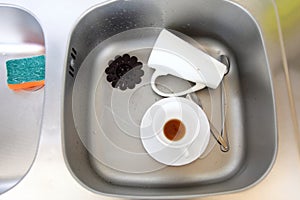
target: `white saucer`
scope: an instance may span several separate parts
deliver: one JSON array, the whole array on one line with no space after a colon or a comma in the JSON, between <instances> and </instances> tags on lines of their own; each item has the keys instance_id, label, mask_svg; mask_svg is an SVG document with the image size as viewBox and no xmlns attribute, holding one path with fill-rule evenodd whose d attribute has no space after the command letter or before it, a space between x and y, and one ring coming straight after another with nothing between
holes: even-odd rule
<instances>
[{"instance_id":1,"label":"white saucer","mask_svg":"<svg viewBox=\"0 0 300 200\"><path fill-rule=\"evenodd\" d=\"M156 102L148 109L143 117L140 128L140 133L142 142L145 149L152 158L161 163L171 166L179 166L188 164L199 158L206 148L208 144L210 136L210 129L208 120L203 110L195 103L185 98L177 97L173 97L169 98L166 98ZM192 142L185 142L186 146L178 148L170 143L169 145L160 139L163 132L163 125L168 121L175 118L180 120L186 125L186 133L194 131L192 135L195 135L194 139L191 139ZM182 139L183 141L186 136Z\"/></svg>"}]
</instances>

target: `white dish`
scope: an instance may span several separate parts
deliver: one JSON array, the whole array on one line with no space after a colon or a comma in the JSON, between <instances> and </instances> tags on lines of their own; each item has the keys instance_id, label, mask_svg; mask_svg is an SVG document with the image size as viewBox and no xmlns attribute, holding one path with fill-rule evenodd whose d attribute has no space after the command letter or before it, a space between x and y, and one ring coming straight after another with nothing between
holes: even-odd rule
<instances>
[{"instance_id":1,"label":"white dish","mask_svg":"<svg viewBox=\"0 0 300 200\"><path fill-rule=\"evenodd\" d=\"M142 142L145 149L153 159L161 163L172 166L179 166L188 164L199 158L206 148L208 144L210 135L210 129L208 120L203 110L198 105L191 101L180 97L173 97L169 98L166 98L156 102L148 109L143 117L140 128L140 133ZM172 141L167 139L164 134L163 131L164 124L172 119L177 119L183 122L186 128L186 134L180 141Z\"/></svg>"}]
</instances>

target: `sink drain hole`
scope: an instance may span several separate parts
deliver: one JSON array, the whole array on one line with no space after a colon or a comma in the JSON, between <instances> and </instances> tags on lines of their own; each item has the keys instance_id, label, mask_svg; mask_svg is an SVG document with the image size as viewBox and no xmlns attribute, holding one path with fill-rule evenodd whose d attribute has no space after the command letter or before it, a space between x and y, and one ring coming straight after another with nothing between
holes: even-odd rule
<instances>
[{"instance_id":1,"label":"sink drain hole","mask_svg":"<svg viewBox=\"0 0 300 200\"><path fill-rule=\"evenodd\" d=\"M144 73L143 69L142 71L143 63L139 61L138 60L136 56L131 56L127 54L122 55L124 56L117 55L114 60L109 61L108 66L105 71L107 75L107 81L110 82L112 87L114 88L118 88L122 90L126 90L127 88L132 89L136 86L134 85L141 83L142 79L141 79L144 74Z\"/></svg>"}]
</instances>

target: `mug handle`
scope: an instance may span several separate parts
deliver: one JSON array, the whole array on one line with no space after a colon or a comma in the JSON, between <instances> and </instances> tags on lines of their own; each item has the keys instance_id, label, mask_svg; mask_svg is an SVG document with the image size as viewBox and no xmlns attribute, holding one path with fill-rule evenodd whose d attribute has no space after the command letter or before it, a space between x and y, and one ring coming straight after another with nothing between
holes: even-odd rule
<instances>
[{"instance_id":1,"label":"mug handle","mask_svg":"<svg viewBox=\"0 0 300 200\"><path fill-rule=\"evenodd\" d=\"M168 97L183 96L190 93L200 90L206 87L205 85L201 83L197 83L192 87L184 91L179 92L175 93L165 93L159 90L156 86L155 82L158 77L161 76L167 75L169 73L159 72L157 71L159 70L155 70L152 76L151 81L151 86L154 91L159 95L164 97Z\"/></svg>"}]
</instances>

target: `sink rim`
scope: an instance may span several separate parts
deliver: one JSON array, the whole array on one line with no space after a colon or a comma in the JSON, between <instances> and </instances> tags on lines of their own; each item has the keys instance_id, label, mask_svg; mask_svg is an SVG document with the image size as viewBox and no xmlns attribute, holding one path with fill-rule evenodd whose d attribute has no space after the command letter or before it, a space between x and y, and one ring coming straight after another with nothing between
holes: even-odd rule
<instances>
[{"instance_id":1,"label":"sink rim","mask_svg":"<svg viewBox=\"0 0 300 200\"><path fill-rule=\"evenodd\" d=\"M263 50L267 59L266 58L267 65L267 69L269 73L269 76L271 88L274 115L273 115L275 122L275 137L274 152L271 159L269 166L262 176L248 186L242 188L229 191L203 194L176 196L172 196L168 198L196 197L203 196L207 196L217 194L223 194L243 191L248 189L252 187L258 183L268 175L272 168L275 162L277 156L278 150L278 133L277 120L276 103L274 93L274 88L272 78L270 71L270 65L267 52L266 53L266 48L264 40L264 36L262 32L261 28L258 23L255 19L252 14L241 5L235 2L230 1L226 0L226 2L230 3L238 7L244 11L252 20L255 24L258 29L260 35L262 39ZM122 197L133 198L131 197L138 198L148 198L150 197L140 196L132 195L134 196L128 195L128 196L120 194L107 194L99 191L88 186L79 178L77 176L72 169L69 162L66 154L65 139L66 139L65 135L64 114L63 110L63 119L61 124L62 126L62 141L64 156L65 161L68 168L72 175L81 185L90 190L96 193L104 194L109 196ZM102 3L93 6L83 13L80 17L76 22L70 33L69 38L68 45L67 49L71 49L71 43L72 35L82 18L84 17L92 11L98 8L117 1L113 0ZM68 52L65 58L65 67L68 63ZM67 69L64 74L64 78L63 82L66 83L66 75ZM62 106L64 110L65 99L63 98ZM65 94L65 85L64 87L63 94ZM160 198L159 196L155 197L151 196L153 198Z\"/></svg>"},{"instance_id":2,"label":"sink rim","mask_svg":"<svg viewBox=\"0 0 300 200\"><path fill-rule=\"evenodd\" d=\"M5 175L2 182L1 180L1 189L0 194L6 193L11 190L19 184L27 175L35 162L39 147L39 143L41 135L42 117L43 115L44 89L32 91L25 91L15 92L11 94L11 90L7 90L7 85L4 86L1 86L1 91L8 92L9 94L0 99L2 103L2 101L8 105L8 103L13 103L8 99L13 98L20 99L24 105L24 106L29 104L31 108L38 112L37 114L32 114L26 116L30 119L29 120L33 125L34 131L30 130L25 126L22 127L28 129L26 130L34 133L28 135L28 138L30 138L30 144L35 146L32 150L26 148L26 153L22 153L22 158L26 157L26 162L23 164L27 166L20 165L20 171L22 167L22 173L16 171L16 169L9 169L11 178L9 180ZM0 9L5 9L8 13L16 12L17 22L25 20L18 15L26 16L30 21L38 31L39 37L31 44L36 44L41 47L45 48L45 37L44 30L40 22L35 14L28 9L18 5L9 3L0 3ZM3 51L3 62L9 59L13 59L31 56L35 55L35 53L31 52L33 54L22 54L10 52L6 56ZM28 146L28 141L19 141L18 148L13 151L16 152L24 152L24 143ZM15 164L17 158L21 156L20 153L16 153L11 157L10 157L5 161L14 162ZM27 28L19 29L19 35L24 35L29 33L23 32ZM22 44L27 45L26 41L18 41L18 43L13 43L20 45ZM8 132L19 132L21 130L13 129ZM31 100L38 101L33 106ZM1 130L7 132L5 125ZM17 122L19 128L23 124L21 123ZM4 40L1 40L0 43L6 44ZM11 23L12 27L17 25L15 23ZM19 117L15 116L16 119L21 118ZM18 105L14 108L18 109ZM4 67L3 66L3 71L5 72ZM15 97L8 97L13 95ZM12 148L10 146L5 148ZM18 110L11 112L14 113ZM28 98L23 100L22 98ZM16 174L11 174L13 172ZM3 17L5 17L5 13ZM5 116L9 117L8 115Z\"/></svg>"}]
</instances>

